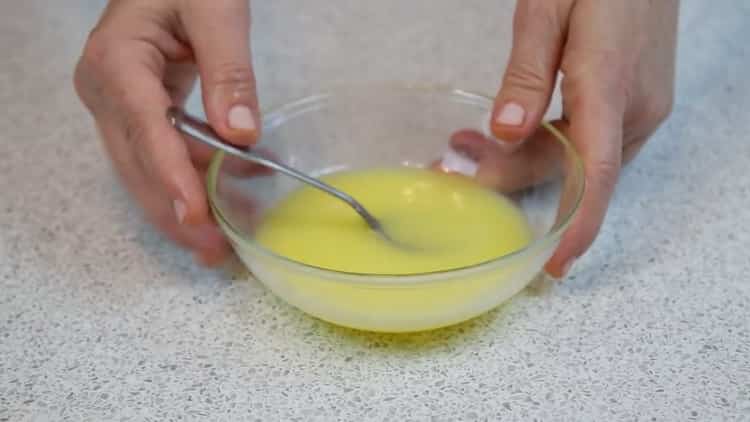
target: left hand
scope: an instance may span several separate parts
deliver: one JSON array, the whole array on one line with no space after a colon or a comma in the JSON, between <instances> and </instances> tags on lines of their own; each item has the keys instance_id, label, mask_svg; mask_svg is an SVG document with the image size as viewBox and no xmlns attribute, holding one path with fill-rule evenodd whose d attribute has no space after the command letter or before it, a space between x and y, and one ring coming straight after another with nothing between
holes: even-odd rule
<instances>
[{"instance_id":1,"label":"left hand","mask_svg":"<svg viewBox=\"0 0 750 422\"><path fill-rule=\"evenodd\" d=\"M514 21L514 39L510 59L492 115L491 129L495 137L512 145L508 148L487 147L490 140L468 136L454 136L453 146L479 161L477 177L482 182L498 187L509 182L511 168L549 168L551 150L533 136L551 100L558 70L563 74L562 88L564 118L555 124L568 134L583 159L586 186L579 213L564 236L557 250L545 267L548 274L559 279L568 272L574 261L584 253L596 237L603 220L622 165L633 157L670 112L673 98L675 51L679 1L673 0L518 0Z\"/></svg>"}]
</instances>

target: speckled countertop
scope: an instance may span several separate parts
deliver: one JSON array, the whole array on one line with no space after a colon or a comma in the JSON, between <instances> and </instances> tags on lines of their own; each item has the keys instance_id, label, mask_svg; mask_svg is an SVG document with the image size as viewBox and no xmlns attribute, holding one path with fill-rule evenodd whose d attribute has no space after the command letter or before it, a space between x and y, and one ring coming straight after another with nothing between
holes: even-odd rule
<instances>
[{"instance_id":1,"label":"speckled countertop","mask_svg":"<svg viewBox=\"0 0 750 422\"><path fill-rule=\"evenodd\" d=\"M624 174L601 237L565 283L539 292L527 290L502 308L468 324L428 334L408 336L368 335L320 323L281 303L255 281L233 280L226 273L203 270L141 221L137 210L116 182L95 138L95 131L70 86L72 65L102 2L29 0L3 3L0 12L0 421L313 420L750 420L750 160L749 3L742 1L684 0L677 104L673 116ZM329 82L358 79L430 80L487 92L496 87L508 46L510 5L489 1L348 2L341 0L322 2L255 1L255 49L262 102L272 104L304 95Z\"/></svg>"}]
</instances>

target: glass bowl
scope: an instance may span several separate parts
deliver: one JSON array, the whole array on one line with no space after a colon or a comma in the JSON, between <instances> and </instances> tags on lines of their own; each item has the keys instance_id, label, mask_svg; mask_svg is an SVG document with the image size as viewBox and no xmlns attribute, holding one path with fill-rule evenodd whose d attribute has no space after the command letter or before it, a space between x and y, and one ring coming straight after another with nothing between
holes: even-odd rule
<instances>
[{"instance_id":1,"label":"glass bowl","mask_svg":"<svg viewBox=\"0 0 750 422\"><path fill-rule=\"evenodd\" d=\"M536 143L553 152L556 158L525 163L509 178L529 183L504 188L506 194L524 213L532 229L534 240L523 249L472 266L430 273L406 275L379 275L338 272L297 262L276 254L254 241L254 231L267 208L301 185L287 176L266 172L242 172L221 152L214 155L208 174L209 200L216 220L231 242L236 253L257 279L285 301L309 314L332 323L357 329L387 332L406 332L433 329L458 323L477 316L497 306L520 291L538 275L558 244L562 234L577 211L584 185L583 168L576 151L559 131L546 122L526 145ZM448 150L451 138L458 130L486 134L493 99L461 90L396 86L363 86L344 89L301 99L264 114L262 139L256 149L307 173L319 175L341 170L403 166L429 167ZM529 154L498 148L494 153L525 159Z\"/></svg>"}]
</instances>

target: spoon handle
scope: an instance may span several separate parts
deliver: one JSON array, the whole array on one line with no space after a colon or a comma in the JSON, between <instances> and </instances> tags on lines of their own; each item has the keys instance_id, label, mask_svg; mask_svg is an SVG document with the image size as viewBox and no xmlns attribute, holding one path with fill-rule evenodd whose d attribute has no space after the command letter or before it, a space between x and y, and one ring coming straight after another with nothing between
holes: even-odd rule
<instances>
[{"instance_id":1,"label":"spoon handle","mask_svg":"<svg viewBox=\"0 0 750 422\"><path fill-rule=\"evenodd\" d=\"M205 121L190 115L178 107L172 106L167 111L167 117L169 121L178 131L210 146L240 158L278 171L323 191L345 202L359 214L374 231L383 232L380 222L362 206L359 202L349 195L318 179L309 176L297 170L271 159L258 155L250 150L236 147L224 141Z\"/></svg>"}]
</instances>

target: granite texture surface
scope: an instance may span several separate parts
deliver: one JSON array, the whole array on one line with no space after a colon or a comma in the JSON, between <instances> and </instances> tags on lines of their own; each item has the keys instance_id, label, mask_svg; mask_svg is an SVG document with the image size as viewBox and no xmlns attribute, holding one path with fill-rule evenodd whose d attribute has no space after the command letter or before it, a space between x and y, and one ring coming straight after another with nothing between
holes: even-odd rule
<instances>
[{"instance_id":1,"label":"granite texture surface","mask_svg":"<svg viewBox=\"0 0 750 422\"><path fill-rule=\"evenodd\" d=\"M470 323L437 332L407 336L373 335L337 328L308 317L277 300L255 281L234 280L226 272L203 270L143 222L138 211L118 183L102 153L91 121L76 99L70 83L73 64L103 2L25 0L0 5L0 391L0 421L315 420L646 420L750 420L750 121L750 47L750 3L743 0L683 1L677 103L672 117L624 174L600 238L566 282L541 291L526 291L501 308ZM485 0L456 1L304 2L276 0L255 2L254 49L262 102L268 106L309 94L330 83L367 80L423 80L492 93L497 86L509 45L511 3Z\"/></svg>"}]
</instances>

